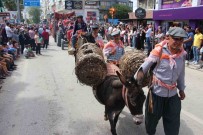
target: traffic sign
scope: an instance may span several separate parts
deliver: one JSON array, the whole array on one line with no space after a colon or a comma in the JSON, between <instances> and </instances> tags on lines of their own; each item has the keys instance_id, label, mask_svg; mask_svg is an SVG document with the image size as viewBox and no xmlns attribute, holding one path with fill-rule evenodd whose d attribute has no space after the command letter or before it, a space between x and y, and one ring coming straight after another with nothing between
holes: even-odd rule
<instances>
[{"instance_id":1,"label":"traffic sign","mask_svg":"<svg viewBox=\"0 0 203 135\"><path fill-rule=\"evenodd\" d=\"M40 5L40 0L24 0L24 6L35 6L39 7Z\"/></svg>"}]
</instances>

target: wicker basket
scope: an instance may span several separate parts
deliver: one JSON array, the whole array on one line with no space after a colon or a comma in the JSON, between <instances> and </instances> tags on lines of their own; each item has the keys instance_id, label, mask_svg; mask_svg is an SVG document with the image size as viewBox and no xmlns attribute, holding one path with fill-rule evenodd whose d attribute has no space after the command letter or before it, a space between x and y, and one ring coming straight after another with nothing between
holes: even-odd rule
<instances>
[{"instance_id":1,"label":"wicker basket","mask_svg":"<svg viewBox=\"0 0 203 135\"><path fill-rule=\"evenodd\" d=\"M79 81L83 84L85 84L91 86L99 85L104 79L107 73L107 68L104 59L103 54L101 49L94 44L92 43L85 43L85 44L81 46L78 50L76 58L76 62L75 73Z\"/></svg>"},{"instance_id":2,"label":"wicker basket","mask_svg":"<svg viewBox=\"0 0 203 135\"><path fill-rule=\"evenodd\" d=\"M141 66L144 61L146 57L146 56L143 51L135 50L131 50L133 51L129 51L122 56L120 62L120 66L119 66L122 73L126 79L130 79L137 71L140 66ZM143 87L147 86L150 80L150 75L148 74L146 74L142 84Z\"/></svg>"}]
</instances>

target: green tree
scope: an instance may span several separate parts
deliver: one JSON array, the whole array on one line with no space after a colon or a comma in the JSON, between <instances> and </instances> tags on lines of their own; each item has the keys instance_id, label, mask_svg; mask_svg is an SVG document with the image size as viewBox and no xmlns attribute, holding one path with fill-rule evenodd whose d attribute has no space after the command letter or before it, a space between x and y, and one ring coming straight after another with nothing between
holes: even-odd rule
<instances>
[{"instance_id":1,"label":"green tree","mask_svg":"<svg viewBox=\"0 0 203 135\"><path fill-rule=\"evenodd\" d=\"M116 4L111 7L114 7L116 10L116 14L115 12L114 18L119 19L128 19L129 17L128 13L131 12L132 12L132 8L128 6L119 4ZM111 18L111 14L109 14L109 18Z\"/></svg>"},{"instance_id":2,"label":"green tree","mask_svg":"<svg viewBox=\"0 0 203 135\"><path fill-rule=\"evenodd\" d=\"M28 12L31 17L31 18L34 24L35 22L36 24L40 22L40 17L42 10L41 11L40 7L30 7Z\"/></svg>"},{"instance_id":3,"label":"green tree","mask_svg":"<svg viewBox=\"0 0 203 135\"><path fill-rule=\"evenodd\" d=\"M8 9L8 11L16 11L17 10L17 6L16 3L17 5L16 0L2 0L4 7ZM20 7L21 11L22 11L24 7L23 4L23 0L19 0L20 4Z\"/></svg>"}]
</instances>

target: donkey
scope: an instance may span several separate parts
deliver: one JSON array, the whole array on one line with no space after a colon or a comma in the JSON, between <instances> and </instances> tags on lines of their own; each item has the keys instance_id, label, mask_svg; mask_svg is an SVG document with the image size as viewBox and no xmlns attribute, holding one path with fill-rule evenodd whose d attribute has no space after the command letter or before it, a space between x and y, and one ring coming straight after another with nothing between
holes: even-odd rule
<instances>
[{"instance_id":1,"label":"donkey","mask_svg":"<svg viewBox=\"0 0 203 135\"><path fill-rule=\"evenodd\" d=\"M104 120L109 120L111 128L112 135L117 135L116 130L116 126L118 119L119 116L126 104L133 116L134 123L138 125L142 123L143 119L143 104L146 98L142 89L142 87L135 79L134 81L126 80L123 75L116 71L117 76L115 75L107 76L104 81L100 85L96 86L93 87L93 92L96 98L101 104L105 105Z\"/></svg>"}]
</instances>

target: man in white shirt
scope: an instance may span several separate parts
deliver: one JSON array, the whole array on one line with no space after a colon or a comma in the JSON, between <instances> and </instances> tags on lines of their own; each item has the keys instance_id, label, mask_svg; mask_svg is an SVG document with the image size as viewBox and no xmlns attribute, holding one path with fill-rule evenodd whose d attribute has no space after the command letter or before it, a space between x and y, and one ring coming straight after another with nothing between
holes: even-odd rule
<instances>
[{"instance_id":1,"label":"man in white shirt","mask_svg":"<svg viewBox=\"0 0 203 135\"><path fill-rule=\"evenodd\" d=\"M6 33L8 40L12 39L13 33L13 32L10 27L10 23L8 21L6 24L5 31L6 29Z\"/></svg>"}]
</instances>

